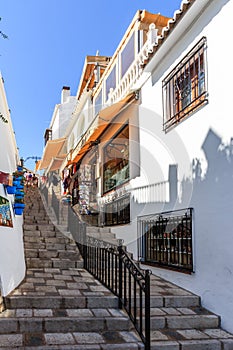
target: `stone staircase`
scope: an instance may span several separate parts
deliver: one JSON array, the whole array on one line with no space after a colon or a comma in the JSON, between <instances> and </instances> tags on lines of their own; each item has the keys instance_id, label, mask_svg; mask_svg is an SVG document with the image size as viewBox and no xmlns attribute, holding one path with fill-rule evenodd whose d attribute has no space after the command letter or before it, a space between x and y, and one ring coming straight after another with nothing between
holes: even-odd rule
<instances>
[{"instance_id":1,"label":"stone staircase","mask_svg":"<svg viewBox=\"0 0 233 350\"><path fill-rule=\"evenodd\" d=\"M87 226L86 230L87 236L97 239L105 243L108 243L115 246L118 246L119 244L115 234L112 232L110 227L103 227Z\"/></svg>"},{"instance_id":2,"label":"stone staircase","mask_svg":"<svg viewBox=\"0 0 233 350\"><path fill-rule=\"evenodd\" d=\"M27 270L25 278L18 288L5 298L5 311L0 314L0 349L70 349L121 349L140 349L141 341L135 331L129 318L124 311L118 309L118 301L116 297L89 274L83 267L83 262L75 243L57 230L48 217L42 203L38 188L28 188L25 198L27 204L24 215L24 237L25 255Z\"/></svg>"},{"instance_id":3,"label":"stone staircase","mask_svg":"<svg viewBox=\"0 0 233 350\"><path fill-rule=\"evenodd\" d=\"M28 349L32 350L49 349L71 350L76 349L102 350L107 349L143 349L144 347L125 312L118 309L118 301L116 297L89 274L83 267L83 262L75 243L70 239L63 235L50 220L42 204L41 198L37 189L29 188L26 194L26 201L27 205L24 216L24 239L27 268L26 277L19 287L5 298L6 310L0 314L0 350L7 349ZM233 350L233 336L220 328L220 318L202 307L199 297L179 287L156 276L151 275L151 350ZM88 234L96 238L101 237L103 241L109 240L114 243L116 238L108 228L88 228Z\"/></svg>"}]
</instances>

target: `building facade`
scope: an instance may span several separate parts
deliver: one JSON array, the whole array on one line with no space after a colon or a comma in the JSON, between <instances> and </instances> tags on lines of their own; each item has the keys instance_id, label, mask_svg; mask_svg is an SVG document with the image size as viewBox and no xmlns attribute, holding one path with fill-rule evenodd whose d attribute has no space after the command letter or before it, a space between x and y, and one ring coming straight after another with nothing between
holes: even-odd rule
<instances>
[{"instance_id":1,"label":"building facade","mask_svg":"<svg viewBox=\"0 0 233 350\"><path fill-rule=\"evenodd\" d=\"M232 161L231 99L230 93L232 51L230 43L231 15L233 8L233 0L183 0L172 19L142 11L137 12L113 56L104 62L91 61L85 66L77 96L76 117L68 127L66 135L67 154L59 171L69 170L73 180L70 190L73 198L73 208L87 223L102 226L109 226L119 239L123 239L128 249L144 267L149 266L153 272L201 296L203 305L221 316L223 328L233 331L232 312L233 307L232 296L233 284L232 280L233 262L231 249L232 241Z\"/></svg>"}]
</instances>

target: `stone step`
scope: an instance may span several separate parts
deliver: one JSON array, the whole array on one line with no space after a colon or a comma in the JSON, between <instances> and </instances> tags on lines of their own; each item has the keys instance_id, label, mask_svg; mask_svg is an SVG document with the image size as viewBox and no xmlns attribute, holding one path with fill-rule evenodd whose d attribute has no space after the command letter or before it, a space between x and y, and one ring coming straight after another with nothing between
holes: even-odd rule
<instances>
[{"instance_id":1,"label":"stone step","mask_svg":"<svg viewBox=\"0 0 233 350\"><path fill-rule=\"evenodd\" d=\"M94 237L93 238L105 241L107 240L107 241L109 240L117 242L117 240L115 234L111 233L107 232L109 233L95 232L90 232L86 234L90 237Z\"/></svg>"},{"instance_id":2,"label":"stone step","mask_svg":"<svg viewBox=\"0 0 233 350\"><path fill-rule=\"evenodd\" d=\"M156 350L160 349L165 350L224 350L229 350L233 349L233 338L232 334L218 328L211 328L207 329L175 329L177 330L164 329L153 331L151 333L151 350Z\"/></svg>"},{"instance_id":3,"label":"stone step","mask_svg":"<svg viewBox=\"0 0 233 350\"><path fill-rule=\"evenodd\" d=\"M40 309L88 309L86 308L96 309L105 308L118 309L118 298L112 295L106 296L95 296L94 294L89 296L80 296L74 293L73 295L67 296L66 295L60 296L50 296L46 295L42 296L38 295L16 295L10 296L5 298L5 304L7 309L33 309L31 308Z\"/></svg>"},{"instance_id":4,"label":"stone step","mask_svg":"<svg viewBox=\"0 0 233 350\"><path fill-rule=\"evenodd\" d=\"M50 258L39 258L41 257L35 258L26 258L26 262L27 268L57 268L61 269L76 268L82 268L83 266L83 261L80 261L80 256L77 256L77 261L75 260L68 259L54 258L48 259Z\"/></svg>"},{"instance_id":5,"label":"stone step","mask_svg":"<svg viewBox=\"0 0 233 350\"><path fill-rule=\"evenodd\" d=\"M87 233L111 233L111 228L107 227L98 227L92 226L88 226L86 227Z\"/></svg>"},{"instance_id":6,"label":"stone step","mask_svg":"<svg viewBox=\"0 0 233 350\"><path fill-rule=\"evenodd\" d=\"M38 242L37 246L39 250L40 249L57 250L63 250L63 249L67 250L69 249L69 245L65 245L60 243L54 243ZM35 243L33 242L25 242L24 245L25 249L34 249L35 247Z\"/></svg>"},{"instance_id":7,"label":"stone step","mask_svg":"<svg viewBox=\"0 0 233 350\"><path fill-rule=\"evenodd\" d=\"M220 326L220 320L218 316L214 315L180 315L178 316L161 316L151 317L151 328L152 330L156 330L165 328L172 329L197 329L212 328L216 328Z\"/></svg>"},{"instance_id":8,"label":"stone step","mask_svg":"<svg viewBox=\"0 0 233 350\"><path fill-rule=\"evenodd\" d=\"M92 310L90 309L61 309L57 310L45 309L36 310L28 309L19 309L14 310L15 316L11 315L11 313L6 311L1 314L0 321L0 334L33 332L44 333L58 333L63 332L63 333L80 331L78 332L98 332L106 330L113 331L128 331L132 329L132 323L126 315L120 312L118 316L112 315L111 310L101 309Z\"/></svg>"},{"instance_id":9,"label":"stone step","mask_svg":"<svg viewBox=\"0 0 233 350\"><path fill-rule=\"evenodd\" d=\"M47 259L54 258L64 258L77 261L78 259L79 261L81 257L79 251L78 251L72 247L68 247L68 249L67 250L63 250L51 249L52 250L42 248L40 249L34 249L34 246L33 248L29 248L25 250L25 256L28 258L49 258Z\"/></svg>"},{"instance_id":10,"label":"stone step","mask_svg":"<svg viewBox=\"0 0 233 350\"><path fill-rule=\"evenodd\" d=\"M21 334L18 333L14 334L1 334L0 337L1 349L20 350L93 350L107 350L111 349L120 350L138 350L143 348L140 340L137 334L133 331L120 331L106 330L99 332L80 332L79 330L75 332L47 333L32 332Z\"/></svg>"}]
</instances>

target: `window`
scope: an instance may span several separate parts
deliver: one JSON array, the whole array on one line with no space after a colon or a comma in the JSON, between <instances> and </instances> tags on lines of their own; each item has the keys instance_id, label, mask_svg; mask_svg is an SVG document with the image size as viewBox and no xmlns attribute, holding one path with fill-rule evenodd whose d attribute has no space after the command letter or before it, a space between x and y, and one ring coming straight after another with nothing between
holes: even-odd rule
<instances>
[{"instance_id":1,"label":"window","mask_svg":"<svg viewBox=\"0 0 233 350\"><path fill-rule=\"evenodd\" d=\"M121 54L121 77L123 77L134 60L135 58L135 49L134 34L133 34L126 45Z\"/></svg>"},{"instance_id":2,"label":"window","mask_svg":"<svg viewBox=\"0 0 233 350\"><path fill-rule=\"evenodd\" d=\"M102 108L102 89L96 98L95 101L95 106L94 104L95 108L95 115L99 114L98 113Z\"/></svg>"},{"instance_id":3,"label":"window","mask_svg":"<svg viewBox=\"0 0 233 350\"><path fill-rule=\"evenodd\" d=\"M193 241L192 224L192 207L170 212L166 212L150 215L138 217L138 240L139 244L138 248L139 257L143 263L156 266L170 268L187 272L193 272L193 247L192 239Z\"/></svg>"},{"instance_id":4,"label":"window","mask_svg":"<svg viewBox=\"0 0 233 350\"><path fill-rule=\"evenodd\" d=\"M103 177L103 192L105 193L113 189L129 180L129 127L127 124L103 149L104 156Z\"/></svg>"},{"instance_id":5,"label":"window","mask_svg":"<svg viewBox=\"0 0 233 350\"><path fill-rule=\"evenodd\" d=\"M108 95L110 91L111 88L114 89L116 88L116 67L115 65L108 77L106 81L106 100L108 100Z\"/></svg>"},{"instance_id":6,"label":"window","mask_svg":"<svg viewBox=\"0 0 233 350\"><path fill-rule=\"evenodd\" d=\"M117 225L126 224L130 222L130 196L128 195L105 205L104 214L104 225L108 226L113 225Z\"/></svg>"},{"instance_id":7,"label":"window","mask_svg":"<svg viewBox=\"0 0 233 350\"><path fill-rule=\"evenodd\" d=\"M45 146L47 142L47 141L52 140L52 130L50 129L46 129L44 136Z\"/></svg>"},{"instance_id":8,"label":"window","mask_svg":"<svg viewBox=\"0 0 233 350\"><path fill-rule=\"evenodd\" d=\"M187 55L172 71L163 81L163 91L164 113L164 130L167 131L199 108L206 104L208 102L207 97L207 67L206 52L207 44L204 36Z\"/></svg>"}]
</instances>

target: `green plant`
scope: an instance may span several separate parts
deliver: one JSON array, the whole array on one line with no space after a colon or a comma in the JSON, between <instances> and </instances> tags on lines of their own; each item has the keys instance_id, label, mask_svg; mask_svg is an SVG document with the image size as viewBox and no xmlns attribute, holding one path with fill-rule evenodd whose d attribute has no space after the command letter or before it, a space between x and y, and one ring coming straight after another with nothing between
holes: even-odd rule
<instances>
[{"instance_id":1,"label":"green plant","mask_svg":"<svg viewBox=\"0 0 233 350\"><path fill-rule=\"evenodd\" d=\"M23 204L24 203L24 199L22 198L15 198L15 201L13 202L18 203L22 203Z\"/></svg>"}]
</instances>

